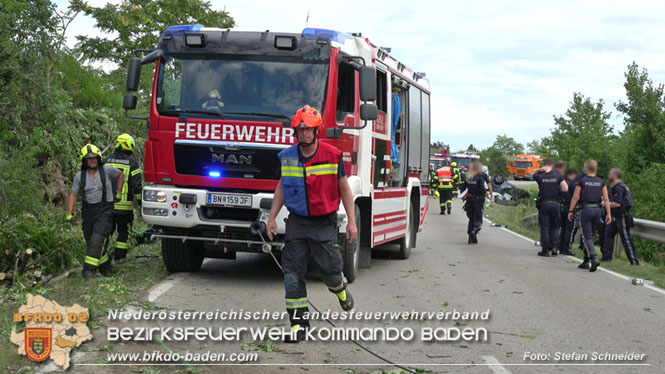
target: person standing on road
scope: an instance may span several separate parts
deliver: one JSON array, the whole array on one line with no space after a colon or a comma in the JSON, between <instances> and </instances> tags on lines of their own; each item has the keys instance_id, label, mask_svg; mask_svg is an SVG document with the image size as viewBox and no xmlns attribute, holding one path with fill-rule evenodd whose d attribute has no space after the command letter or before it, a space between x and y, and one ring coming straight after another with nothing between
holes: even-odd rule
<instances>
[{"instance_id":1,"label":"person standing on road","mask_svg":"<svg viewBox=\"0 0 665 374\"><path fill-rule=\"evenodd\" d=\"M462 184L462 178L460 170L457 165L457 162L452 161L451 165L453 176L453 186L454 184L453 193L453 197L457 197L459 193L459 190Z\"/></svg>"},{"instance_id":2,"label":"person standing on road","mask_svg":"<svg viewBox=\"0 0 665 374\"><path fill-rule=\"evenodd\" d=\"M442 166L436 171L438 179L438 187L440 206L440 214L444 216L447 212L450 216L453 202L453 191L454 187L453 172L448 160L444 160Z\"/></svg>"},{"instance_id":3,"label":"person standing on road","mask_svg":"<svg viewBox=\"0 0 665 374\"><path fill-rule=\"evenodd\" d=\"M348 289L342 270L343 263L342 256L338 243L338 223L337 212L341 199L347 215L346 235L348 242L354 242L358 236L353 197L346 175L341 151L335 147L317 140L319 129L323 124L319 111L307 105L297 111L291 126L296 129L298 143L279 153L281 168L281 177L275 191L267 228L268 237L272 240L277 232L276 217L284 204L290 213L286 223L285 234L286 245L283 251L281 260L284 274L286 309L289 315L292 331L291 336L285 342L293 343L303 340L309 325L309 313L305 278L309 255L319 265L322 279L330 291L336 295L343 310L347 311L353 308L353 299Z\"/></svg>"},{"instance_id":4,"label":"person standing on road","mask_svg":"<svg viewBox=\"0 0 665 374\"><path fill-rule=\"evenodd\" d=\"M114 204L113 181L118 185L124 185L124 175L116 168L102 164L102 153L95 145L88 144L80 150L81 170L75 176L69 199L66 220L72 222L75 205L80 194L82 198L82 227L87 247L87 253L82 273L84 279L93 278L97 269L105 277L112 277L111 262L106 251L106 241L113 231L113 208ZM116 202L120 197L116 197Z\"/></svg>"},{"instance_id":5,"label":"person standing on road","mask_svg":"<svg viewBox=\"0 0 665 374\"><path fill-rule=\"evenodd\" d=\"M568 192L568 186L559 172L553 169L554 164L553 160L546 157L543 161L543 171L532 176L532 179L538 184L539 190L538 207L539 211L538 216L538 222L540 229L540 241L542 250L537 255L547 257L558 255L561 206L560 201L561 193Z\"/></svg>"},{"instance_id":6,"label":"person standing on road","mask_svg":"<svg viewBox=\"0 0 665 374\"><path fill-rule=\"evenodd\" d=\"M488 183L486 175L484 174L482 164L478 161L474 161L467 172L463 187L463 189L467 191L464 197L465 201L464 208L469 220L467 229L468 237L468 243L473 244L478 243L477 236L482 227L485 198L488 194Z\"/></svg>"},{"instance_id":7,"label":"person standing on road","mask_svg":"<svg viewBox=\"0 0 665 374\"><path fill-rule=\"evenodd\" d=\"M133 205L134 199L140 203L141 197L142 176L140 167L138 163L133 157L133 152L135 143L133 137L125 133L117 137L115 147L114 153L104 161L105 165L113 166L123 172L125 184L114 186L118 193L120 200L114 204L114 228L118 233L114 255L114 260L118 260L126 258L129 246L129 235L134 217L134 209Z\"/></svg>"},{"instance_id":8,"label":"person standing on road","mask_svg":"<svg viewBox=\"0 0 665 374\"><path fill-rule=\"evenodd\" d=\"M608 190L604 180L596 175L598 165L596 160L588 160L584 166L584 175L578 179L571 202L568 217L569 221L573 221L575 209L579 206L580 212L580 221L582 232L583 247L585 254L583 263L578 266L582 269L588 269L592 272L595 272L599 264L594 246L594 233L598 228L601 223L601 217L602 211L601 207L604 203L607 213L604 223L608 224L612 222L612 218L610 214L610 204L608 194Z\"/></svg>"},{"instance_id":9,"label":"person standing on road","mask_svg":"<svg viewBox=\"0 0 665 374\"><path fill-rule=\"evenodd\" d=\"M610 196L610 204L612 220L606 227L604 245L602 249L603 255L600 261L612 261L615 237L618 232L628 259L632 265L639 265L638 255L633 242L630 231L630 221L632 218L632 208L634 204L631 191L628 187L622 180L622 171L617 168L612 168L609 173L609 180L611 185Z\"/></svg>"},{"instance_id":10,"label":"person standing on road","mask_svg":"<svg viewBox=\"0 0 665 374\"><path fill-rule=\"evenodd\" d=\"M576 232L579 228L579 217L575 217L574 222L568 221L567 214L570 209L570 205L575 188L575 182L577 178L577 170L574 168L568 168L565 173L565 181L568 186L568 191L562 193L562 208L563 226L561 226L560 253L562 255L568 255L573 256L575 255L572 250L572 246Z\"/></svg>"}]
</instances>

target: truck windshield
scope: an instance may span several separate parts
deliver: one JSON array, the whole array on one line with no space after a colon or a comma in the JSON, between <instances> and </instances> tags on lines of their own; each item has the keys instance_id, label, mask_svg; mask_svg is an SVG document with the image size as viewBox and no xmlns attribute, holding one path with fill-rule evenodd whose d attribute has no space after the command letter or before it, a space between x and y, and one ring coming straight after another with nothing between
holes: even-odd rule
<instances>
[{"instance_id":1,"label":"truck windshield","mask_svg":"<svg viewBox=\"0 0 665 374\"><path fill-rule=\"evenodd\" d=\"M530 168L532 166L531 162L522 162L519 161L515 162L515 167L518 168Z\"/></svg>"},{"instance_id":2,"label":"truck windshield","mask_svg":"<svg viewBox=\"0 0 665 374\"><path fill-rule=\"evenodd\" d=\"M204 115L208 111L213 116L220 116L220 111L225 118L237 116L257 116L264 120L268 117L293 116L296 110L306 104L322 110L324 105L328 71L328 61L306 60L298 58L210 55L212 56L169 55L160 70L157 102L160 113L169 115L181 112L190 112Z\"/></svg>"},{"instance_id":3,"label":"truck windshield","mask_svg":"<svg viewBox=\"0 0 665 374\"><path fill-rule=\"evenodd\" d=\"M452 158L452 162L456 162L458 165L459 166L464 166L468 168L471 164L472 162L471 158L461 157L457 157L453 156Z\"/></svg>"}]
</instances>

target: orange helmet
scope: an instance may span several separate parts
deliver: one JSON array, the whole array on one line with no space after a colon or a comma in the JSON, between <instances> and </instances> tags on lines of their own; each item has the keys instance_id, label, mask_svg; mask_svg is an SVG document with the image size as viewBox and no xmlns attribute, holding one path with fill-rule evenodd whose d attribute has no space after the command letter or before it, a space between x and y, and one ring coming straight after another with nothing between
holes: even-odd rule
<instances>
[{"instance_id":1,"label":"orange helmet","mask_svg":"<svg viewBox=\"0 0 665 374\"><path fill-rule=\"evenodd\" d=\"M293 128L315 128L320 127L323 125L321 116L318 110L313 108L306 104L303 108L297 110L293 118L292 125Z\"/></svg>"}]
</instances>

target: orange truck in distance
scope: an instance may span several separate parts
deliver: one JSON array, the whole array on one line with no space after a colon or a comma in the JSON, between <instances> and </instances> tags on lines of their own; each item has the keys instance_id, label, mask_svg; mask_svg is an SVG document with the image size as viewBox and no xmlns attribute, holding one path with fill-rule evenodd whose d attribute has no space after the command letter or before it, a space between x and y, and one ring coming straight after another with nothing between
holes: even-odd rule
<instances>
[{"instance_id":1,"label":"orange truck in distance","mask_svg":"<svg viewBox=\"0 0 665 374\"><path fill-rule=\"evenodd\" d=\"M532 172L541 167L541 163L542 157L535 155L517 155L514 160L509 160L507 166L507 170L509 174L513 176L514 180L530 180Z\"/></svg>"}]
</instances>

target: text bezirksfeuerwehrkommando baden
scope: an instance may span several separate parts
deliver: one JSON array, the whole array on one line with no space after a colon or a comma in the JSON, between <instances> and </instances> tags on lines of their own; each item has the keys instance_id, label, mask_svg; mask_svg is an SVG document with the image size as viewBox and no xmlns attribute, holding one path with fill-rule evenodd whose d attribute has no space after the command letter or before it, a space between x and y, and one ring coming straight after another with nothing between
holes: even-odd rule
<instances>
[{"instance_id":1,"label":"text bezirksfeuerwehrkommando baden","mask_svg":"<svg viewBox=\"0 0 665 374\"><path fill-rule=\"evenodd\" d=\"M209 311L125 311L112 308L106 317L110 320L125 320L148 321L152 320L173 321L197 321L205 320L216 321L243 320L247 321L272 320L279 320L288 319L287 312L270 311L265 309L261 311L247 311L243 309L235 310L234 309ZM371 312L367 311L363 312L353 310L340 312L327 310L321 313L315 312L309 313L309 319L327 319L343 321L363 321L410 320L471 321L478 320L487 321L490 317L490 309L480 312L460 312L455 309L450 311L394 311L390 312L382 311Z\"/></svg>"}]
</instances>

